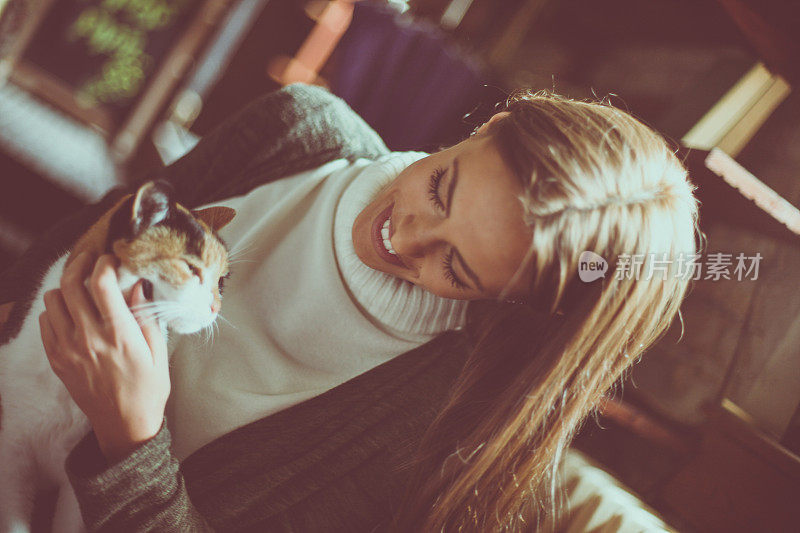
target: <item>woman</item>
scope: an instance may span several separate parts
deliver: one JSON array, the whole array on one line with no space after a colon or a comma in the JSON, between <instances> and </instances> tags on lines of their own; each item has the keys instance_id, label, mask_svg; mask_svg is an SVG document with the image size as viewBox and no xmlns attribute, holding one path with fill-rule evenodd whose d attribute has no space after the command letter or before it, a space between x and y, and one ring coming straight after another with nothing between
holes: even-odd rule
<instances>
[{"instance_id":1,"label":"woman","mask_svg":"<svg viewBox=\"0 0 800 533\"><path fill-rule=\"evenodd\" d=\"M661 138L624 113L611 107L522 92L469 139L433 155L389 155L372 134L359 134L363 146L352 154L307 148L330 141L331 131L287 127L287 109L313 117L330 98L316 89L293 86L260 103L272 119L251 110L216 133L164 173L178 187L178 200L192 207L245 192L268 179L312 168L300 181L314 191L342 181L330 245L345 288L355 306L392 345L384 353L358 358L303 358L326 350L325 335L336 335L341 323L331 312L296 326L298 302L281 300L251 333L268 344L279 380L257 365L252 341L220 366L207 354L179 346L173 364L173 399L165 406L171 383L160 368L167 349L153 327L131 321L128 330L80 332L111 340L90 361L73 340L55 336L66 313L49 308L42 318L43 340L52 364L96 429L72 453L67 465L87 526L93 530L200 530L209 528L302 531L411 531L523 529L553 502L553 471L577 427L621 374L663 332L677 312L689 281L676 275L676 256L695 252L697 206L683 168ZM640 276L607 276L587 284L576 275L581 252L599 253L612 267L629 254L645 254ZM299 289L332 272L321 262L310 260L292 264ZM251 148L266 137L306 148L287 157L269 158ZM355 186L373 165L329 160L346 156L377 158L381 171L362 188ZM234 273L241 283L292 275L252 268ZM104 256L91 275L104 280L113 295L113 264ZM355 336L349 328L336 342L359 344L371 331L364 320ZM316 208L281 230L291 240ZM230 290L224 308L234 310L254 300L229 301L245 291ZM277 238L263 262L285 254ZM73 264L88 275L95 261L86 258ZM660 260L665 276L645 275ZM256 194L283 186L284 180L250 192ZM265 387L249 395L243 381ZM165 408L177 440L163 424ZM237 207L259 205L241 198ZM269 223L256 232L277 232ZM315 242L296 251L317 250ZM279 389L287 381L302 387Z\"/></svg>"}]
</instances>

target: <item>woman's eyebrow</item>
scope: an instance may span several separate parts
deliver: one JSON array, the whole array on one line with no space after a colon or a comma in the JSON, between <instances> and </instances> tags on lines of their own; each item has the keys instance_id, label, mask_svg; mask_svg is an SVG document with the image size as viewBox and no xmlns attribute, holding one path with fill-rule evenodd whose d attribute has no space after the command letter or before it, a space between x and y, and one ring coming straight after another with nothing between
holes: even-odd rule
<instances>
[{"instance_id":1,"label":"woman's eyebrow","mask_svg":"<svg viewBox=\"0 0 800 533\"><path fill-rule=\"evenodd\" d=\"M452 164L452 168L451 172L452 176L449 183L447 192L447 196L446 217L449 217L451 208L453 201L453 196L454 192L458 179L458 158L454 157Z\"/></svg>"},{"instance_id":2,"label":"woman's eyebrow","mask_svg":"<svg viewBox=\"0 0 800 533\"><path fill-rule=\"evenodd\" d=\"M453 197L458 178L458 157L455 157L452 162L451 178L448 187L447 197L446 216L449 217L451 207L453 203ZM462 268L479 290L484 291L484 289L478 277L469 267L459 252L457 248L453 247L453 252L454 256L459 262Z\"/></svg>"},{"instance_id":3,"label":"woman's eyebrow","mask_svg":"<svg viewBox=\"0 0 800 533\"><path fill-rule=\"evenodd\" d=\"M461 266L464 271L470 278L481 292L485 290L476 274L470 269L457 249L454 246L453 251L454 257L458 260Z\"/></svg>"}]
</instances>

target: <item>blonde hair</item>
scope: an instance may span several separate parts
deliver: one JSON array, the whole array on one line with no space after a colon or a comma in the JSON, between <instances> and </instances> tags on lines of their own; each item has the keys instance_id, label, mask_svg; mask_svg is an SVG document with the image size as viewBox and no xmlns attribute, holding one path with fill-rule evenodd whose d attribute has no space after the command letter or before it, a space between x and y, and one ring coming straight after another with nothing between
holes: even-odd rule
<instances>
[{"instance_id":1,"label":"blonde hair","mask_svg":"<svg viewBox=\"0 0 800 533\"><path fill-rule=\"evenodd\" d=\"M628 114L605 103L576 101L546 93L523 90L513 94L504 105L509 114L488 125L484 134L490 136L524 186L525 222L534 232L526 262L533 277L526 306L495 302L471 303L470 324L476 343L446 402L421 442L411 482L394 525L401 531L484 531L525 529L554 511L556 499L556 473L561 457L582 422L625 371L661 336L678 313L692 273L680 275L681 257L688 261L698 249L700 233L697 228L698 206L686 171L662 137ZM609 263L605 278L586 283L578 275L579 257L583 251L595 252ZM614 267L633 258L631 275L616 275Z\"/></svg>"}]
</instances>

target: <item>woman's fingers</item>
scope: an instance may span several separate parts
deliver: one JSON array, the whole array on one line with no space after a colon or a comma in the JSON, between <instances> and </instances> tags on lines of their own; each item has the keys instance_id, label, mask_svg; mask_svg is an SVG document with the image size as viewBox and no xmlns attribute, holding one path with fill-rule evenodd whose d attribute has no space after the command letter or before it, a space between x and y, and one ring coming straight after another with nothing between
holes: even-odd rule
<instances>
[{"instance_id":1,"label":"woman's fingers","mask_svg":"<svg viewBox=\"0 0 800 533\"><path fill-rule=\"evenodd\" d=\"M74 324L83 328L88 329L97 324L99 318L97 310L87 289L84 281L91 271L93 264L93 256L85 252L78 255L65 269L61 279L60 286L66 306Z\"/></svg>"},{"instance_id":2,"label":"woman's fingers","mask_svg":"<svg viewBox=\"0 0 800 533\"><path fill-rule=\"evenodd\" d=\"M39 315L40 332L47 357L52 367L55 358L57 354L58 340L48 316L47 310Z\"/></svg>"},{"instance_id":3,"label":"woman's fingers","mask_svg":"<svg viewBox=\"0 0 800 533\"><path fill-rule=\"evenodd\" d=\"M56 344L63 344L72 340L75 332L75 325L68 309L61 290L56 289L45 292L43 299L46 308L48 324L52 330L55 338L59 342Z\"/></svg>"},{"instance_id":4,"label":"woman's fingers","mask_svg":"<svg viewBox=\"0 0 800 533\"><path fill-rule=\"evenodd\" d=\"M105 254L98 259L95 265L88 284L92 298L103 320L107 324L123 325L130 322L130 311L118 283L116 271L116 259L111 254Z\"/></svg>"},{"instance_id":5,"label":"woman's fingers","mask_svg":"<svg viewBox=\"0 0 800 533\"><path fill-rule=\"evenodd\" d=\"M53 321L49 311L45 311L39 315L40 333L45 353L51 368L55 374L61 378L64 373L64 369L68 367L70 349L65 350L61 348L66 345L58 336L53 326Z\"/></svg>"}]
</instances>

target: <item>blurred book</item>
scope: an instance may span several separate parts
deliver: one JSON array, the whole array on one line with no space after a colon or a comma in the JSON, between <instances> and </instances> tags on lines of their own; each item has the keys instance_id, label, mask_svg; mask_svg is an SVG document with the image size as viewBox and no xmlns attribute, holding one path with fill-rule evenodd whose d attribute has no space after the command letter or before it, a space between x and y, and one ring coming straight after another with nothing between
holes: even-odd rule
<instances>
[{"instance_id":1,"label":"blurred book","mask_svg":"<svg viewBox=\"0 0 800 533\"><path fill-rule=\"evenodd\" d=\"M698 186L695 194L701 204L700 215L700 223L702 231L707 231L711 225L718 222L747 231L753 231L778 241L797 245L800 228L800 211L761 180L719 149L708 150L680 147L678 154L689 172L691 181Z\"/></svg>"},{"instance_id":2,"label":"blurred book","mask_svg":"<svg viewBox=\"0 0 800 533\"><path fill-rule=\"evenodd\" d=\"M794 233L800 235L800 211L785 199L729 156L721 148L715 147L709 153L705 160L705 166L719 177L723 178L726 183L738 190L741 195L755 203L758 207L777 221L781 223Z\"/></svg>"},{"instance_id":3,"label":"blurred book","mask_svg":"<svg viewBox=\"0 0 800 533\"><path fill-rule=\"evenodd\" d=\"M791 88L783 78L770 72L762 63L757 63L728 90L682 138L682 142L686 147L708 150L716 147L732 157L736 156L753 136L777 107L790 94Z\"/></svg>"}]
</instances>

